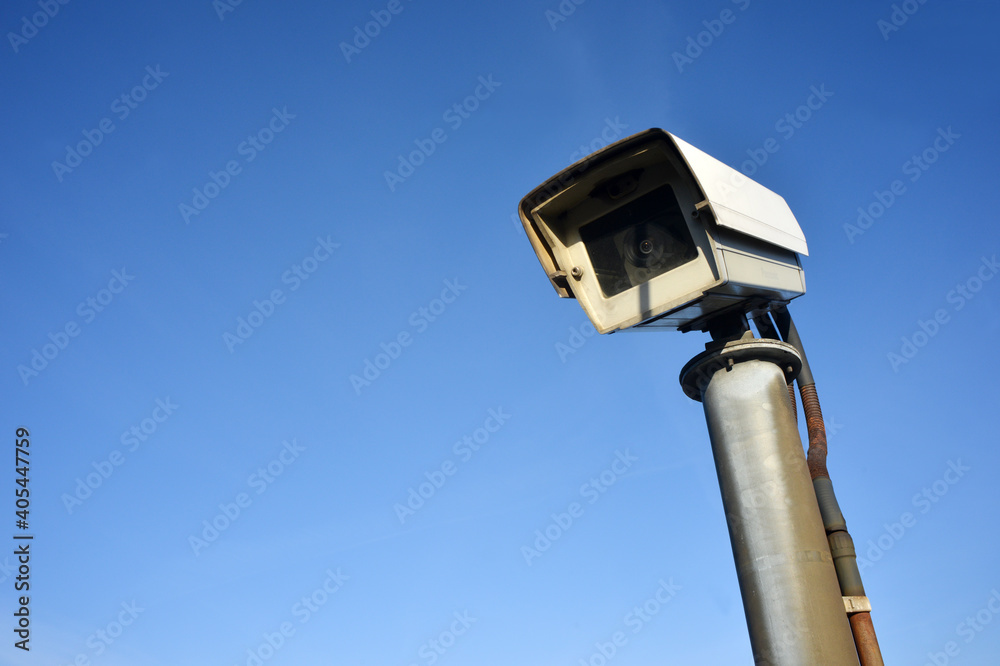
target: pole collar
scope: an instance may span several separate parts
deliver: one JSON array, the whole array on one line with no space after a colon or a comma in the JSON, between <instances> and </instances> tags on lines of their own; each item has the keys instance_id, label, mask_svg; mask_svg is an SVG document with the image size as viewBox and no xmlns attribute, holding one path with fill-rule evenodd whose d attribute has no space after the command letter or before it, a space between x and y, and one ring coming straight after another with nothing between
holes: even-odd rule
<instances>
[{"instance_id":1,"label":"pole collar","mask_svg":"<svg viewBox=\"0 0 1000 666\"><path fill-rule=\"evenodd\" d=\"M679 377L682 389L689 398L701 402L703 398L703 394L714 374L720 370L727 370L737 363L756 360L773 362L781 368L787 383L791 383L801 370L802 364L800 355L792 345L772 339L756 339L748 332L743 338L726 343L722 347L710 348L691 359L682 369Z\"/></svg>"}]
</instances>

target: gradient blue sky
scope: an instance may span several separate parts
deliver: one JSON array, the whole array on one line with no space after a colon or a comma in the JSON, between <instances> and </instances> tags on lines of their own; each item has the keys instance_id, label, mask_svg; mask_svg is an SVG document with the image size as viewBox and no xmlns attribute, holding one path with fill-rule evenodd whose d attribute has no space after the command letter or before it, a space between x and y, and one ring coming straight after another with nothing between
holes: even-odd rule
<instances>
[{"instance_id":1,"label":"gradient blue sky","mask_svg":"<svg viewBox=\"0 0 1000 666\"><path fill-rule=\"evenodd\" d=\"M14 649L12 556L1 556L2 664L204 665L284 664L577 666L622 631L612 664L750 664L751 654L703 413L679 388L676 374L707 340L701 333L591 336L576 302L557 300L513 214L522 195L590 149L648 127L662 127L737 169L771 138L780 148L746 172L786 198L810 242L804 265L809 292L791 308L807 346L829 426L831 472L855 542L873 559L863 573L886 663L958 663L993 664L1000 653L1000 620L971 629L966 617L994 620L999 598L996 355L1000 310L997 162L997 5L986 2L910 2L905 22L889 2L562 2L485 3L245 1L223 12L209 0L165 4L51 2L49 19L37 1L16 0L0 9L4 132L0 136L3 428L31 431L32 651ZM576 501L579 516L529 565L522 550ZM428 141L435 150L391 187L384 174ZM348 59L342 47L374 17L392 20ZM433 479L441 486L410 516L393 507ZM13 459L0 494L13 536ZM631 612L658 593L669 600L640 623ZM370 363L391 361L368 386L350 380ZM619 462L604 493L580 490ZM874 214L858 234L859 207ZM479 92L462 116L452 109Z\"/></svg>"}]
</instances>

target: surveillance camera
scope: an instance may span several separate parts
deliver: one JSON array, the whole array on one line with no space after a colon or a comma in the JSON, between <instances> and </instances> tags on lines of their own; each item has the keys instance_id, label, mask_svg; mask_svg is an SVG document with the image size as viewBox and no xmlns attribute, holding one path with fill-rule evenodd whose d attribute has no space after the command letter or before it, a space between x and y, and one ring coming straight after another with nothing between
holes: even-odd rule
<instances>
[{"instance_id":1,"label":"surveillance camera","mask_svg":"<svg viewBox=\"0 0 1000 666\"><path fill-rule=\"evenodd\" d=\"M633 327L652 327L686 331L694 329L707 330L709 321L724 313L760 311L788 301L806 292L799 254L808 254L804 235L783 198L671 134L654 128L618 141L581 160L543 183L520 202L519 213L528 237L553 286L561 297L577 298L600 334Z\"/></svg>"}]
</instances>

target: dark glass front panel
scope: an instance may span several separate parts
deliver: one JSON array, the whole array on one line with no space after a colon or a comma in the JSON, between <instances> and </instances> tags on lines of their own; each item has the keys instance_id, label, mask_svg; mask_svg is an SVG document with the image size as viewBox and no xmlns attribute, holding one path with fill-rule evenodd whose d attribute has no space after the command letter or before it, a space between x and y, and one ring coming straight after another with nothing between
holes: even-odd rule
<instances>
[{"instance_id":1,"label":"dark glass front panel","mask_svg":"<svg viewBox=\"0 0 1000 666\"><path fill-rule=\"evenodd\" d=\"M580 233L604 296L612 297L691 261L697 257L696 247L672 189L669 185L664 185L614 210L610 213L582 227Z\"/></svg>"}]
</instances>

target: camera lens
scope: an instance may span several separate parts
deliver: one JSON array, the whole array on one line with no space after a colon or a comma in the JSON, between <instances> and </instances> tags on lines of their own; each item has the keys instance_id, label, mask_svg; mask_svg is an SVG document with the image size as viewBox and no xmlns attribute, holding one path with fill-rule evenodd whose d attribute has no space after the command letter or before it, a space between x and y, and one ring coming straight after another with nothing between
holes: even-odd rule
<instances>
[{"instance_id":1,"label":"camera lens","mask_svg":"<svg viewBox=\"0 0 1000 666\"><path fill-rule=\"evenodd\" d=\"M647 223L634 226L627 231L623 240L623 248L626 260L636 267L649 268L654 265L662 258L666 248L670 246L671 240L667 232L661 226Z\"/></svg>"},{"instance_id":2,"label":"camera lens","mask_svg":"<svg viewBox=\"0 0 1000 666\"><path fill-rule=\"evenodd\" d=\"M586 248L603 294L609 298L646 282L697 258L697 249L670 184L664 185L621 205L593 221L580 227L580 236Z\"/></svg>"}]
</instances>

